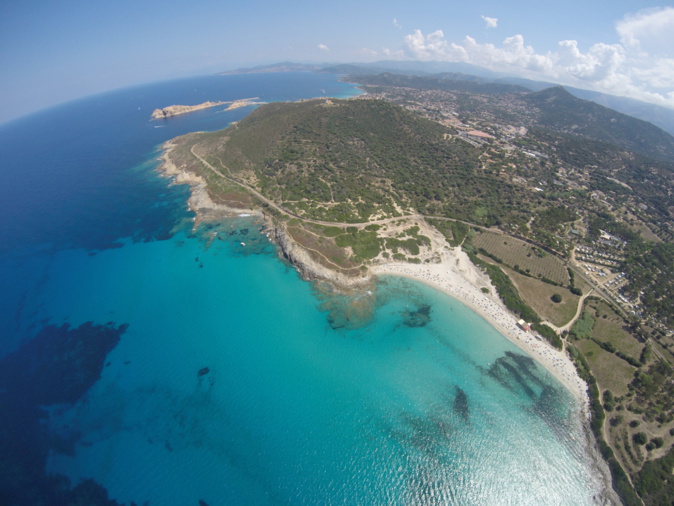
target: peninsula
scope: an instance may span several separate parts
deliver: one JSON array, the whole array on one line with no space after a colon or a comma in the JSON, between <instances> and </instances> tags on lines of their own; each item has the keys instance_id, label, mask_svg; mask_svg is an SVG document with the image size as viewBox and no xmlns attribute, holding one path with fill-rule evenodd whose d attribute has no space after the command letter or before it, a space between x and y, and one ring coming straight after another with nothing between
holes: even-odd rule
<instances>
[{"instance_id":1,"label":"peninsula","mask_svg":"<svg viewBox=\"0 0 674 506\"><path fill-rule=\"evenodd\" d=\"M588 105L557 87L536 93L507 88L470 93L420 78L396 78L393 87L381 76L366 88L371 94L351 100L322 99L266 104L223 132L185 134L164 145L163 172L192 187L191 207L201 221L228 213L256 212L266 219L270 237L305 278L326 280L343 290L367 290L374 277L387 274L412 277L446 292L473 308L553 374L577 396L612 475L614 487L625 503L634 504L651 493L645 488L659 468L667 468L674 439L674 404L671 393L673 335L670 322L673 257L670 253L671 223L668 208L674 188L669 154L674 150L674 139L651 126L602 107L583 117Z\"/></svg>"},{"instance_id":2,"label":"peninsula","mask_svg":"<svg viewBox=\"0 0 674 506\"><path fill-rule=\"evenodd\" d=\"M251 105L257 105L260 103L254 101L259 99L259 97L255 97L251 98L246 98L233 101L227 101L213 102L209 101L199 104L191 106L183 105L174 105L159 109L154 110L151 116L152 120L169 118L175 116L181 115L204 109L222 105L230 104L226 110L230 110Z\"/></svg>"}]
</instances>

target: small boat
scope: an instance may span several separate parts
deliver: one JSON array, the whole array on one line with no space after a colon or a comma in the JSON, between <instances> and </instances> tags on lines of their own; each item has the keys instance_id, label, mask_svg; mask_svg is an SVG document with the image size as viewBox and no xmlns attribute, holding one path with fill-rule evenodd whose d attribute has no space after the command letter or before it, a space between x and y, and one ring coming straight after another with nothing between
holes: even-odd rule
<instances>
[{"instance_id":1,"label":"small boat","mask_svg":"<svg viewBox=\"0 0 674 506\"><path fill-rule=\"evenodd\" d=\"M245 242L241 242L241 244L240 242L241 246L246 246Z\"/></svg>"}]
</instances>

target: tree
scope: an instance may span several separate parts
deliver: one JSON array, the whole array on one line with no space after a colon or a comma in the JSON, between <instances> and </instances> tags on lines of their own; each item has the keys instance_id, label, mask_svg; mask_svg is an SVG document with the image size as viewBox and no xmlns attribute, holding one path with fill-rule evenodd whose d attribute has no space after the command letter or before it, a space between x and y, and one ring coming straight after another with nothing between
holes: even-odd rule
<instances>
[{"instance_id":1,"label":"tree","mask_svg":"<svg viewBox=\"0 0 674 506\"><path fill-rule=\"evenodd\" d=\"M559 303L562 301L562 297L560 294L556 293L551 296L551 300L555 303Z\"/></svg>"}]
</instances>

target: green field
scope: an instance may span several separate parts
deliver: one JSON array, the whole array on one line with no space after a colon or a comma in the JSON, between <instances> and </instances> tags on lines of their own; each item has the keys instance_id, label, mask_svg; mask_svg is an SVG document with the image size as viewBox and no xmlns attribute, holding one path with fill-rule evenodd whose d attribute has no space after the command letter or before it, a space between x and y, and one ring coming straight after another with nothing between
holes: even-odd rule
<instances>
[{"instance_id":1,"label":"green field","mask_svg":"<svg viewBox=\"0 0 674 506\"><path fill-rule=\"evenodd\" d=\"M627 385L631 380L636 369L623 360L613 354L606 351L593 341L586 339L576 343L577 348L582 352L591 368L592 372L601 388L602 391L606 389L610 390L614 395L621 396L625 395L628 391Z\"/></svg>"},{"instance_id":2,"label":"green field","mask_svg":"<svg viewBox=\"0 0 674 506\"><path fill-rule=\"evenodd\" d=\"M490 255L502 262L514 268L519 269L536 278L545 278L555 283L566 286L569 282L567 269L560 260L544 251L525 242L503 234L488 232L478 232L471 241L475 246L484 250Z\"/></svg>"},{"instance_id":3,"label":"green field","mask_svg":"<svg viewBox=\"0 0 674 506\"><path fill-rule=\"evenodd\" d=\"M629 331L626 323L623 318L619 315L604 301L592 300L587 305L587 309L591 312L595 322L592 332L593 337L601 341L611 343L618 350L638 360L644 347Z\"/></svg>"},{"instance_id":4,"label":"green field","mask_svg":"<svg viewBox=\"0 0 674 506\"><path fill-rule=\"evenodd\" d=\"M532 307L541 318L550 322L558 327L564 326L573 318L577 310L580 297L572 294L568 289L551 285L540 280L525 276L516 272L512 269L504 268L504 270L512 280L517 287L520 295L524 300L528 304ZM551 297L555 294L560 294L562 297L562 301L558 303L552 302Z\"/></svg>"}]
</instances>

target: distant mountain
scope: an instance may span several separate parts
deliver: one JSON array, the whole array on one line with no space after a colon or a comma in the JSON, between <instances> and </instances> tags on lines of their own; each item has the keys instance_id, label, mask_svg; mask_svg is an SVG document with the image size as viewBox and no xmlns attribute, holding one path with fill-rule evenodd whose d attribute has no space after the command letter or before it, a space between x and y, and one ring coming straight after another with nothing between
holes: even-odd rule
<instances>
[{"instance_id":1,"label":"distant mountain","mask_svg":"<svg viewBox=\"0 0 674 506\"><path fill-rule=\"evenodd\" d=\"M351 64L364 69L382 69L392 73L421 74L457 73L461 74L488 78L494 80L505 77L507 75L494 72L487 69L466 63L458 62L426 61L404 61L384 60L371 63L359 63Z\"/></svg>"},{"instance_id":2,"label":"distant mountain","mask_svg":"<svg viewBox=\"0 0 674 506\"><path fill-rule=\"evenodd\" d=\"M671 160L674 156L674 137L651 123L626 115L590 101L577 98L564 88L559 86L520 96L521 100L538 109L536 122L539 126L560 132L586 137L605 142L639 153L658 158Z\"/></svg>"},{"instance_id":3,"label":"distant mountain","mask_svg":"<svg viewBox=\"0 0 674 506\"><path fill-rule=\"evenodd\" d=\"M497 82L486 78L455 73L449 73L430 76L415 76L387 73L376 75L353 75L355 81L366 85L403 87L421 90L437 90L462 93L463 98L457 96L453 98L458 108L467 107L466 112L477 112L476 106L482 114L487 114L495 120L530 127L538 127L556 132L608 143L622 150L631 151L655 158L667 160L674 159L674 137L650 123L618 112L593 102L577 98L560 85L533 92L520 85ZM468 95L483 96L483 100L466 100Z\"/></svg>"},{"instance_id":4,"label":"distant mountain","mask_svg":"<svg viewBox=\"0 0 674 506\"><path fill-rule=\"evenodd\" d=\"M425 76L394 74L388 72L376 75L358 75L358 82L371 85L398 86L429 90L436 89L446 91L454 91L479 94L529 93L528 89L518 85L498 83L475 76L470 76L456 73Z\"/></svg>"},{"instance_id":5,"label":"distant mountain","mask_svg":"<svg viewBox=\"0 0 674 506\"><path fill-rule=\"evenodd\" d=\"M357 75L376 75L384 73L388 73L400 75L429 75L429 73L421 70L410 70L398 69L382 66L382 67L370 65L354 64L341 64L322 68L319 72L327 73Z\"/></svg>"},{"instance_id":6,"label":"distant mountain","mask_svg":"<svg viewBox=\"0 0 674 506\"><path fill-rule=\"evenodd\" d=\"M494 72L484 68L465 63L430 61L432 62L384 60L370 63L324 64L305 64L290 62L284 62L248 68L241 68L220 73L220 75L272 72L306 71L356 75L375 75L386 73L404 75L433 76L446 79L471 81L483 84L489 83L521 86L529 90L539 91L559 85L542 81L537 81L506 74ZM591 101L627 115L652 123L668 133L674 136L674 110L632 99L567 86L565 89L577 98Z\"/></svg>"},{"instance_id":7,"label":"distant mountain","mask_svg":"<svg viewBox=\"0 0 674 506\"><path fill-rule=\"evenodd\" d=\"M592 91L573 88L567 88L569 92L578 97L583 99L592 101L620 112L649 122L659 127L669 133L670 135L674 135L674 110L653 104L646 103L638 100L610 95Z\"/></svg>"},{"instance_id":8,"label":"distant mountain","mask_svg":"<svg viewBox=\"0 0 674 506\"><path fill-rule=\"evenodd\" d=\"M565 86L565 89L578 98L591 101L630 116L652 123L665 131L671 135L674 135L674 110L669 108L660 106L629 98L610 95L599 92L581 89L573 87ZM536 81L520 78L509 77L496 79L497 82L516 84L527 88L533 91L540 91L547 88L559 86L548 82Z\"/></svg>"},{"instance_id":9,"label":"distant mountain","mask_svg":"<svg viewBox=\"0 0 674 506\"><path fill-rule=\"evenodd\" d=\"M418 75L442 77L458 80L473 80L477 78L483 83L487 82L518 85L533 91L539 91L559 85L552 83L532 80L495 72L477 66L464 63L442 62L394 61L379 61L372 63L359 63L331 66L321 70L325 71L357 75L370 74L380 74L385 72L406 75ZM578 98L591 101L630 116L652 123L670 134L674 136L674 110L633 99L606 94L598 92L565 86L565 89Z\"/></svg>"},{"instance_id":10,"label":"distant mountain","mask_svg":"<svg viewBox=\"0 0 674 506\"><path fill-rule=\"evenodd\" d=\"M289 62L282 62L280 63L270 64L247 68L241 68L218 73L218 75L248 74L255 73L282 72L300 72L298 71L315 72L320 70L326 65L308 64L304 64Z\"/></svg>"}]
</instances>

